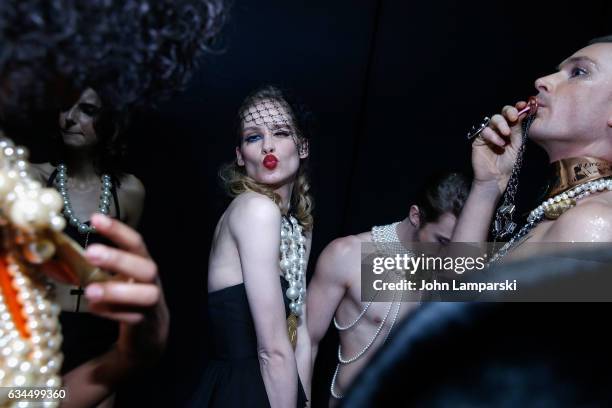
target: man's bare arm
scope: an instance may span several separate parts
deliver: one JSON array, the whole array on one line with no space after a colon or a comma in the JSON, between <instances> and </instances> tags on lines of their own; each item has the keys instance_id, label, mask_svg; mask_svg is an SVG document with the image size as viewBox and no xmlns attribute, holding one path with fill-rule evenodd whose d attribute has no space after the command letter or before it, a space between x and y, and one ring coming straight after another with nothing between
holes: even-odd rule
<instances>
[{"instance_id":1,"label":"man's bare arm","mask_svg":"<svg viewBox=\"0 0 612 408\"><path fill-rule=\"evenodd\" d=\"M488 232L496 207L498 201L501 195L496 183L491 185L473 183L468 197L457 221L455 229L452 238L452 242L483 242L487 240Z\"/></svg>"},{"instance_id":2,"label":"man's bare arm","mask_svg":"<svg viewBox=\"0 0 612 408\"><path fill-rule=\"evenodd\" d=\"M313 365L317 355L319 343L327 331L335 313L349 286L350 268L356 265L359 269L360 261L360 240L355 237L346 237L335 240L326 247L318 259L314 275L308 289L308 328L312 349L312 359L311 364Z\"/></svg>"},{"instance_id":3,"label":"man's bare arm","mask_svg":"<svg viewBox=\"0 0 612 408\"><path fill-rule=\"evenodd\" d=\"M521 123L524 117L519 117L518 110L526 106L526 102L520 102L513 106L504 106L501 114L497 114L492 117L489 124L472 144L472 165L474 173L474 178L469 196L458 220L453 234L452 241L457 242L482 242L486 241L489 229L498 200L505 190L522 144L522 136Z\"/></svg>"}]
</instances>

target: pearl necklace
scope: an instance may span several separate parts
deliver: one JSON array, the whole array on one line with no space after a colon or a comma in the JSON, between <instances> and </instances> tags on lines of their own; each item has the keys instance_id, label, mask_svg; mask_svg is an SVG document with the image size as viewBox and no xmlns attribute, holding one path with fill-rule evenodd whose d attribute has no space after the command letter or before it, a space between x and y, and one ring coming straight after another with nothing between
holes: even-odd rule
<instances>
[{"instance_id":1,"label":"pearl necklace","mask_svg":"<svg viewBox=\"0 0 612 408\"><path fill-rule=\"evenodd\" d=\"M371 232L374 244L383 243L387 244L399 243L399 238L396 232L396 227L401 222L396 222L392 224L384 226L374 226ZM345 331L351 328L357 324L365 314L371 305L378 292L377 290L364 308L352 323L342 327L338 322L334 315L333 321L335 328L340 331ZM378 249L380 249L377 244Z\"/></svg>"},{"instance_id":2,"label":"pearl necklace","mask_svg":"<svg viewBox=\"0 0 612 408\"><path fill-rule=\"evenodd\" d=\"M360 351L352 357L347 359L342 356L341 347L340 343L338 347L338 363L333 376L330 388L331 396L337 399L341 399L345 396L337 392L335 386L340 367L341 365L351 363L357 360L363 356L376 340L383 328L397 299L397 294L395 292L384 317L372 337ZM392 224L383 226L376 226L372 228L372 239L376 246L378 252L389 252L389 244L393 248L391 252L405 252L406 250L401 244L396 228L400 221ZM366 313L378 293L377 290L364 308L353 322L345 326L341 326L334 316L333 320L335 328L341 331L345 331L350 329L358 323ZM381 345L385 343L393 328L399 314L404 294L400 292L398 304L388 330L382 341Z\"/></svg>"},{"instance_id":3,"label":"pearl necklace","mask_svg":"<svg viewBox=\"0 0 612 408\"><path fill-rule=\"evenodd\" d=\"M371 231L372 237L374 243L400 243L400 240L397 234L397 226L401 223L399 221L388 225L380 226L374 226Z\"/></svg>"},{"instance_id":4,"label":"pearl necklace","mask_svg":"<svg viewBox=\"0 0 612 408\"><path fill-rule=\"evenodd\" d=\"M63 359L60 347L62 338L58 318L60 308L49 298L47 278L39 271L39 265L48 260L55 254L57 247L53 237L65 227L65 220L59 213L63 202L55 189L42 187L29 173L28 154L26 149L13 144L10 140L0 137L0 223L2 230L0 237L0 317L0 387L61 387L59 372ZM47 406L57 406L58 402L52 401Z\"/></svg>"},{"instance_id":5,"label":"pearl necklace","mask_svg":"<svg viewBox=\"0 0 612 408\"><path fill-rule=\"evenodd\" d=\"M612 178L600 178L579 185L567 191L558 194L542 202L543 203L531 211L527 219L527 223L491 258L490 263L497 261L504 257L515 244L545 218L552 219L557 219L562 214L571 208L575 206L577 201L592 194L606 190L612 192Z\"/></svg>"},{"instance_id":6,"label":"pearl necklace","mask_svg":"<svg viewBox=\"0 0 612 408\"><path fill-rule=\"evenodd\" d=\"M27 331L21 333L9 308L8 298L0 290L0 349L2 353L3 361L0 365L0 386L5 387L57 387L61 386L61 379L59 374L63 359L61 351L62 334L58 319L60 311L59 306L48 299L47 290L42 279L30 279L16 259L9 257L2 267L11 279L15 288L16 296L23 311L23 325ZM51 406L58 406L55 401Z\"/></svg>"},{"instance_id":7,"label":"pearl necklace","mask_svg":"<svg viewBox=\"0 0 612 408\"><path fill-rule=\"evenodd\" d=\"M302 228L297 219L290 215L282 217L280 236L281 236L280 249L280 267L289 286L285 293L286 297L290 300L290 310L293 315L297 317L301 316L303 312L303 307L306 295L306 276L305 271L307 263L305 257L306 252L305 245L306 240L302 232Z\"/></svg>"},{"instance_id":8,"label":"pearl necklace","mask_svg":"<svg viewBox=\"0 0 612 408\"><path fill-rule=\"evenodd\" d=\"M77 218L71 205L67 188L67 169L65 164L59 164L57 168L57 174L54 182L59 192L63 199L64 208L63 213L70 225L75 226L80 234L87 234L95 232L95 227L90 226L82 222ZM112 195L112 184L111 177L107 174L103 174L101 178L102 186L99 202L98 211L103 214L108 215L110 211L110 202Z\"/></svg>"}]
</instances>

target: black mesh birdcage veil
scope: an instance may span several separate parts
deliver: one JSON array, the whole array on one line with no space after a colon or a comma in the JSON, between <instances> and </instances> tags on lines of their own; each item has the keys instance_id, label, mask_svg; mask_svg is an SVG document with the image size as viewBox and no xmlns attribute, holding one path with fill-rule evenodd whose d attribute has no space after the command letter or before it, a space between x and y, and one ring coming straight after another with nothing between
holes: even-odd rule
<instances>
[{"instance_id":1,"label":"black mesh birdcage veil","mask_svg":"<svg viewBox=\"0 0 612 408\"><path fill-rule=\"evenodd\" d=\"M287 102L281 99L266 98L268 97L258 98L254 97L247 100L243 108L240 112L240 119L243 124L254 124L259 126L263 125L288 126L293 127L294 120L291 114L291 109Z\"/></svg>"},{"instance_id":2,"label":"black mesh birdcage veil","mask_svg":"<svg viewBox=\"0 0 612 408\"><path fill-rule=\"evenodd\" d=\"M300 105L295 102L295 108L287 100L284 93L277 86L267 85L257 90L246 98L243 102L239 110L238 118L241 129L251 126L266 126L272 133L280 128L289 130L294 141L298 148L304 148L307 144L306 136L301 128L295 109L299 109ZM240 134L238 144L241 142Z\"/></svg>"}]
</instances>

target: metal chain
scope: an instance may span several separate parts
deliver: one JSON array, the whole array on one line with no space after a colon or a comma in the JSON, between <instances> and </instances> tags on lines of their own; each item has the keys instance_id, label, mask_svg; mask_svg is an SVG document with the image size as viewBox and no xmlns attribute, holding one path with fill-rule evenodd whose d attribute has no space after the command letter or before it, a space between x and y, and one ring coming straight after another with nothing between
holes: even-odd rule
<instances>
[{"instance_id":1,"label":"metal chain","mask_svg":"<svg viewBox=\"0 0 612 408\"><path fill-rule=\"evenodd\" d=\"M529 233L541 220L536 220L538 221L533 221L526 224L498 251L493 255L489 261L489 264L493 264L503 258L516 244L521 239Z\"/></svg>"},{"instance_id":2,"label":"metal chain","mask_svg":"<svg viewBox=\"0 0 612 408\"><path fill-rule=\"evenodd\" d=\"M513 221L513 217L515 208L515 197L518 190L518 184L520 171L522 167L523 159L528 137L528 131L536 115L530 114L522 124L522 143L517 154L517 158L512 170L511 176L504 194L502 203L497 209L492 229L495 243L496 241L513 233L516 228L517 224Z\"/></svg>"}]
</instances>

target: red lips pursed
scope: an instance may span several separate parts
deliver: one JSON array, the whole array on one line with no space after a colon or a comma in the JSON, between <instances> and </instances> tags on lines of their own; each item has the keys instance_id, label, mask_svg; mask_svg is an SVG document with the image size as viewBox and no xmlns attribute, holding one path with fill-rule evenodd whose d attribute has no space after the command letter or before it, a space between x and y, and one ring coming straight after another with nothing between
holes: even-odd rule
<instances>
[{"instance_id":1,"label":"red lips pursed","mask_svg":"<svg viewBox=\"0 0 612 408\"><path fill-rule=\"evenodd\" d=\"M269 154L264 157L263 162L263 166L270 170L272 170L276 168L278 164L279 161L277 157L271 154Z\"/></svg>"}]
</instances>

